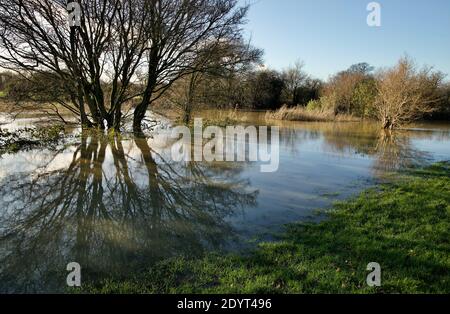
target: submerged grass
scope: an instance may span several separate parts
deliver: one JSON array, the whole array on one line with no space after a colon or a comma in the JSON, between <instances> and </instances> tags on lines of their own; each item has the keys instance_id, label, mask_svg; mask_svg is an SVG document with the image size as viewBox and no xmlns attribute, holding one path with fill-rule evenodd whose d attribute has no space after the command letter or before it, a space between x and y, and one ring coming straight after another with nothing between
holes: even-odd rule
<instances>
[{"instance_id":1,"label":"submerged grass","mask_svg":"<svg viewBox=\"0 0 450 314\"><path fill-rule=\"evenodd\" d=\"M90 293L446 293L450 292L450 163L440 163L430 167L401 174L398 178L373 189L368 190L353 199L335 204L329 211L329 219L317 224L291 224L277 242L260 244L256 250L246 256L210 254L196 260L178 258L163 262L130 279L110 279L85 286L83 291ZM371 262L378 262L382 268L382 287L371 288L366 285L367 264Z\"/></svg>"},{"instance_id":2,"label":"submerged grass","mask_svg":"<svg viewBox=\"0 0 450 314\"><path fill-rule=\"evenodd\" d=\"M336 115L330 111L314 110L309 110L302 106L290 107L284 106L279 109L275 111L268 111L266 114L266 119L271 120L305 121L306 122L351 122L360 121L360 119L351 115L340 114Z\"/></svg>"},{"instance_id":3,"label":"submerged grass","mask_svg":"<svg viewBox=\"0 0 450 314\"><path fill-rule=\"evenodd\" d=\"M56 125L52 126L35 128L24 128L13 131L9 131L6 129L0 129L0 156L4 153L14 153L23 150L30 149L41 146L49 147L57 143L64 135L64 127L60 125Z\"/></svg>"}]
</instances>

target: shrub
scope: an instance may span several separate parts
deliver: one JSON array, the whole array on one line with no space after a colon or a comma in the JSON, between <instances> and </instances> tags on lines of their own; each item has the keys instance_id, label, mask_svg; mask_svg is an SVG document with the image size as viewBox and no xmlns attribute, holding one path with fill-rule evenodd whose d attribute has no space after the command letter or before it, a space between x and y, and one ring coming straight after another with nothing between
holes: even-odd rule
<instances>
[{"instance_id":1,"label":"shrub","mask_svg":"<svg viewBox=\"0 0 450 314\"><path fill-rule=\"evenodd\" d=\"M309 101L306 107L306 110L309 111L320 111L322 108L322 104L321 99L316 99L318 100L313 100Z\"/></svg>"}]
</instances>

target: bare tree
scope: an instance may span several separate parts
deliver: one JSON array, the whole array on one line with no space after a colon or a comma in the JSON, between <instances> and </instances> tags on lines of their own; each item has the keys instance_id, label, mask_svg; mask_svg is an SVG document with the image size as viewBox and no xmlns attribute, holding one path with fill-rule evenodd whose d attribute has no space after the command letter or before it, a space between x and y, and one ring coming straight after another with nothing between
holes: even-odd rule
<instances>
[{"instance_id":1,"label":"bare tree","mask_svg":"<svg viewBox=\"0 0 450 314\"><path fill-rule=\"evenodd\" d=\"M204 67L198 66L199 54L205 57L205 47L212 51L211 56L215 56L224 42L234 43L242 41L241 27L244 22L249 6L237 7L238 0L158 0L151 8L150 13L149 38L151 38L151 47L147 58L148 65L144 92L142 94L142 100L135 109L134 114L133 128L136 133L141 133L141 125L147 110L154 101L162 96L169 87L180 78L193 73L204 71ZM208 67L209 63L203 63Z\"/></svg>"},{"instance_id":2,"label":"bare tree","mask_svg":"<svg viewBox=\"0 0 450 314\"><path fill-rule=\"evenodd\" d=\"M375 103L375 108L376 114L381 122L384 129L391 129L416 120L422 118L424 114L432 112L436 110L439 99L438 89L441 84L444 77L442 73L433 71L433 68L425 67L419 70L411 59L406 57L401 59L395 67L382 71L378 74L377 87L378 94Z\"/></svg>"},{"instance_id":3,"label":"bare tree","mask_svg":"<svg viewBox=\"0 0 450 314\"><path fill-rule=\"evenodd\" d=\"M140 100L134 110L133 130L140 132L142 122L151 103L163 95L172 84L183 76L204 70L193 65L199 53L205 55L206 46L216 51L222 42L241 42L241 26L245 21L248 6L238 7L236 0L77 0L81 8L80 26L69 26L67 0L1 0L0 5L0 66L19 72L27 78L32 73L52 73L62 81L70 96L70 102L65 103L79 118L82 125L102 127L105 120L108 127L119 129L123 113L123 105L131 100Z\"/></svg>"},{"instance_id":4,"label":"bare tree","mask_svg":"<svg viewBox=\"0 0 450 314\"><path fill-rule=\"evenodd\" d=\"M305 83L309 76L303 71L304 65L302 61L299 60L294 63L294 65L289 67L283 71L282 76L285 84L284 89L285 96L284 97L289 103L293 105L297 105L299 88Z\"/></svg>"},{"instance_id":5,"label":"bare tree","mask_svg":"<svg viewBox=\"0 0 450 314\"><path fill-rule=\"evenodd\" d=\"M16 71L27 78L34 73L51 73L62 81L70 96L70 102L65 105L76 113L83 125L102 127L105 119L109 127L119 127L121 104L127 100L130 83L137 68L142 65L141 58L147 50L145 25L149 12L141 7L147 2L138 0L104 0L100 1L78 0L81 9L80 26L70 26L66 0L5 0L0 3L0 62L3 67ZM111 86L108 99L105 95L105 85Z\"/></svg>"},{"instance_id":6,"label":"bare tree","mask_svg":"<svg viewBox=\"0 0 450 314\"><path fill-rule=\"evenodd\" d=\"M233 74L238 72L241 73L254 66L255 63L260 62L262 51L254 48L249 43L239 42L224 42L212 48L206 47L203 54L199 54L197 60L191 64L192 73L178 80L169 90L167 99L176 107L181 110L182 120L186 124L190 122L193 110L200 105L204 104L209 105L217 102L216 96L210 93L213 81L222 80L226 80ZM230 96L234 94L229 85L226 89Z\"/></svg>"}]
</instances>

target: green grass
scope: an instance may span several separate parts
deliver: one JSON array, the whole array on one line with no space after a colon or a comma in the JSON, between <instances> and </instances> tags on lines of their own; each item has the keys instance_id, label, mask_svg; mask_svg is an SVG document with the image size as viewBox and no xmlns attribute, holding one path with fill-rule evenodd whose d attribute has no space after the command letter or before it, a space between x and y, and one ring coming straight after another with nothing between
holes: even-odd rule
<instances>
[{"instance_id":1,"label":"green grass","mask_svg":"<svg viewBox=\"0 0 450 314\"><path fill-rule=\"evenodd\" d=\"M165 261L130 279L108 279L85 287L83 292L98 293L450 293L450 163L440 163L427 168L400 174L395 180L364 192L354 199L338 203L329 210L329 220L316 224L291 224L277 242L261 244L255 251L245 256L209 254L197 260L189 260L181 258ZM382 287L371 288L366 285L366 265L371 262L378 262L382 268Z\"/></svg>"}]
</instances>

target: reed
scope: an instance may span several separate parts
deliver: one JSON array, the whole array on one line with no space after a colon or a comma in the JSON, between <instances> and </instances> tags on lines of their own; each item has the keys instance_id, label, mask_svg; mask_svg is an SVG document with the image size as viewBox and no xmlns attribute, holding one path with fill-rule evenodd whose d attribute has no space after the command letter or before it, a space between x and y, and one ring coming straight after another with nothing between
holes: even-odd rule
<instances>
[{"instance_id":1,"label":"reed","mask_svg":"<svg viewBox=\"0 0 450 314\"><path fill-rule=\"evenodd\" d=\"M302 106L292 107L284 106L279 109L275 111L270 111L266 112L266 119L271 120L286 120L290 121L331 122L353 122L361 120L354 116L345 114L341 114L335 115L332 111L318 110L309 110Z\"/></svg>"}]
</instances>

